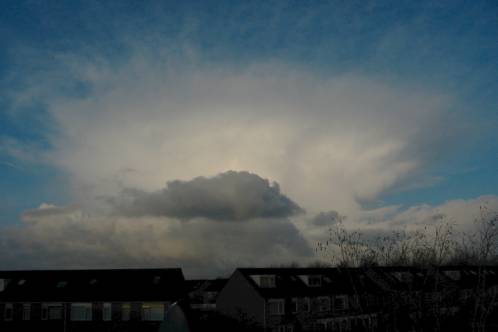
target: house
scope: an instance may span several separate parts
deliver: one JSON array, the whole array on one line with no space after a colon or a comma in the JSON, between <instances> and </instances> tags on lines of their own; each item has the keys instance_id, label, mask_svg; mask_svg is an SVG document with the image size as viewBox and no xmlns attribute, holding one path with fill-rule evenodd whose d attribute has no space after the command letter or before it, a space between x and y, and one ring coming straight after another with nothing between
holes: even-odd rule
<instances>
[{"instance_id":1,"label":"house","mask_svg":"<svg viewBox=\"0 0 498 332\"><path fill-rule=\"evenodd\" d=\"M444 273L437 268L433 267L422 268L418 267L373 267L366 270L369 277L383 289L383 309L380 318L380 324L385 330L388 326L395 330L405 331L430 329L431 326L446 324L458 311L457 304L458 285Z\"/></svg>"},{"instance_id":2,"label":"house","mask_svg":"<svg viewBox=\"0 0 498 332\"><path fill-rule=\"evenodd\" d=\"M54 331L108 331L112 330L127 331L156 331L168 308L172 303L186 296L183 272L177 268L163 269L121 269L99 270L43 270L21 271L0 271L0 331L25 331L33 328Z\"/></svg>"},{"instance_id":3,"label":"house","mask_svg":"<svg viewBox=\"0 0 498 332\"><path fill-rule=\"evenodd\" d=\"M218 296L216 303L217 309L220 313L257 326L261 331L289 332L323 330L351 331L376 330L380 306L379 300L382 294L382 289L365 274L364 270L349 268L342 269L336 268L239 268L232 275L223 289Z\"/></svg>"}]
</instances>

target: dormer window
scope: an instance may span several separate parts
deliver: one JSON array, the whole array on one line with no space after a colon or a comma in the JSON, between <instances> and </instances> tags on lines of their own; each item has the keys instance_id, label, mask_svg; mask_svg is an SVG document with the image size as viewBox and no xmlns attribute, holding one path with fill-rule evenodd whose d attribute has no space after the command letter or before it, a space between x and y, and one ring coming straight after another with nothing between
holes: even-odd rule
<instances>
[{"instance_id":1,"label":"dormer window","mask_svg":"<svg viewBox=\"0 0 498 332\"><path fill-rule=\"evenodd\" d=\"M322 284L322 280L321 276L309 276L308 279L308 285L311 287L320 287Z\"/></svg>"},{"instance_id":2,"label":"dormer window","mask_svg":"<svg viewBox=\"0 0 498 332\"><path fill-rule=\"evenodd\" d=\"M320 275L302 275L300 277L307 286L312 287L321 287L322 285L322 276Z\"/></svg>"},{"instance_id":3,"label":"dormer window","mask_svg":"<svg viewBox=\"0 0 498 332\"><path fill-rule=\"evenodd\" d=\"M276 286L276 276L274 275L252 275L251 277L256 283L260 288L275 288Z\"/></svg>"},{"instance_id":4,"label":"dormer window","mask_svg":"<svg viewBox=\"0 0 498 332\"><path fill-rule=\"evenodd\" d=\"M276 285L275 280L275 276L273 275L268 275L266 276L260 276L260 287L265 288L274 288Z\"/></svg>"}]
</instances>

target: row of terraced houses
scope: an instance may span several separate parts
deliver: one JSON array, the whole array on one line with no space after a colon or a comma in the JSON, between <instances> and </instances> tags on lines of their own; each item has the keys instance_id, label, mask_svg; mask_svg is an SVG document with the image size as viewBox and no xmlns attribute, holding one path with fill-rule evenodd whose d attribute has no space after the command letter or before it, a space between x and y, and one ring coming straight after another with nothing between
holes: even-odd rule
<instances>
[{"instance_id":1,"label":"row of terraced houses","mask_svg":"<svg viewBox=\"0 0 498 332\"><path fill-rule=\"evenodd\" d=\"M156 269L72 270L30 271L0 271L0 331L25 331L39 329L57 331L197 331L215 328L219 331L266 331L271 332L326 331L498 331L498 269L494 267L467 267L423 268L401 267L339 268L239 268L227 279L201 280L186 280L180 268Z\"/></svg>"}]
</instances>

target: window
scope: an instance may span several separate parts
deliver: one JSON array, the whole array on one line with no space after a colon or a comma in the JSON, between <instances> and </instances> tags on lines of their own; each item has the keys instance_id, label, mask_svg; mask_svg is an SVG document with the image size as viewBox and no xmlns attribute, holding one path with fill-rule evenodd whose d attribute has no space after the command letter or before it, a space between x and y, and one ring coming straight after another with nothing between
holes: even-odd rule
<instances>
[{"instance_id":1,"label":"window","mask_svg":"<svg viewBox=\"0 0 498 332\"><path fill-rule=\"evenodd\" d=\"M343 331L350 330L350 321L347 319L342 319L340 323L340 329Z\"/></svg>"},{"instance_id":2,"label":"window","mask_svg":"<svg viewBox=\"0 0 498 332\"><path fill-rule=\"evenodd\" d=\"M310 312L311 307L310 302L310 298L304 298L303 305L303 311L308 312Z\"/></svg>"},{"instance_id":3,"label":"window","mask_svg":"<svg viewBox=\"0 0 498 332\"><path fill-rule=\"evenodd\" d=\"M276 286L276 276L274 275L250 275L251 279L261 288L275 288Z\"/></svg>"},{"instance_id":4,"label":"window","mask_svg":"<svg viewBox=\"0 0 498 332\"><path fill-rule=\"evenodd\" d=\"M131 306L131 304L129 303L123 303L121 307L122 312L121 319L122 321L126 321L130 320Z\"/></svg>"},{"instance_id":5,"label":"window","mask_svg":"<svg viewBox=\"0 0 498 332\"><path fill-rule=\"evenodd\" d=\"M275 315L283 315L284 313L284 300L282 299L272 299L274 300L269 300L268 303L269 313Z\"/></svg>"},{"instance_id":6,"label":"window","mask_svg":"<svg viewBox=\"0 0 498 332\"><path fill-rule=\"evenodd\" d=\"M111 321L112 317L112 308L111 303L104 303L103 306L103 321Z\"/></svg>"},{"instance_id":7,"label":"window","mask_svg":"<svg viewBox=\"0 0 498 332\"><path fill-rule=\"evenodd\" d=\"M331 306L330 299L329 297L318 297L318 311L321 312L325 312L330 311Z\"/></svg>"},{"instance_id":8,"label":"window","mask_svg":"<svg viewBox=\"0 0 498 332\"><path fill-rule=\"evenodd\" d=\"M25 279L20 279L22 280L19 280L17 284L20 286L24 285L26 281Z\"/></svg>"},{"instance_id":9,"label":"window","mask_svg":"<svg viewBox=\"0 0 498 332\"><path fill-rule=\"evenodd\" d=\"M43 303L42 306L42 320L62 320L63 316L63 309L62 304L58 303Z\"/></svg>"},{"instance_id":10,"label":"window","mask_svg":"<svg viewBox=\"0 0 498 332\"><path fill-rule=\"evenodd\" d=\"M48 318L48 306L46 304L42 304L41 313L41 319L43 320L47 320Z\"/></svg>"},{"instance_id":11,"label":"window","mask_svg":"<svg viewBox=\"0 0 498 332\"><path fill-rule=\"evenodd\" d=\"M311 287L320 287L322 284L322 280L321 276L308 276L308 286Z\"/></svg>"},{"instance_id":12,"label":"window","mask_svg":"<svg viewBox=\"0 0 498 332\"><path fill-rule=\"evenodd\" d=\"M271 275L267 275L269 276L260 276L260 287L263 288L274 288L276 285L275 280L275 276Z\"/></svg>"},{"instance_id":13,"label":"window","mask_svg":"<svg viewBox=\"0 0 498 332\"><path fill-rule=\"evenodd\" d=\"M277 332L293 332L293 326L291 325L279 325L277 328Z\"/></svg>"},{"instance_id":14,"label":"window","mask_svg":"<svg viewBox=\"0 0 498 332\"><path fill-rule=\"evenodd\" d=\"M25 304L23 304L23 308L22 317L23 320L30 320L31 316L31 304L29 303Z\"/></svg>"},{"instance_id":15,"label":"window","mask_svg":"<svg viewBox=\"0 0 498 332\"><path fill-rule=\"evenodd\" d=\"M318 322L314 323L314 330L319 331L325 331L327 328L327 323L325 322Z\"/></svg>"},{"instance_id":16,"label":"window","mask_svg":"<svg viewBox=\"0 0 498 332\"><path fill-rule=\"evenodd\" d=\"M5 304L4 313L4 320L7 321L11 321L13 318L13 304L11 303L7 303Z\"/></svg>"},{"instance_id":17,"label":"window","mask_svg":"<svg viewBox=\"0 0 498 332\"><path fill-rule=\"evenodd\" d=\"M65 281L59 281L56 286L58 288L64 288L67 284L69 282Z\"/></svg>"},{"instance_id":18,"label":"window","mask_svg":"<svg viewBox=\"0 0 498 332\"><path fill-rule=\"evenodd\" d=\"M336 296L334 300L334 309L337 310L345 310L348 308L347 297L346 295L342 295L340 296Z\"/></svg>"},{"instance_id":19,"label":"window","mask_svg":"<svg viewBox=\"0 0 498 332\"><path fill-rule=\"evenodd\" d=\"M92 319L92 304L90 303L72 303L71 306L71 321L91 321Z\"/></svg>"},{"instance_id":20,"label":"window","mask_svg":"<svg viewBox=\"0 0 498 332\"><path fill-rule=\"evenodd\" d=\"M0 279L0 292L4 291L6 284L5 279Z\"/></svg>"},{"instance_id":21,"label":"window","mask_svg":"<svg viewBox=\"0 0 498 332\"><path fill-rule=\"evenodd\" d=\"M148 303L143 303L142 308L142 319L146 321L162 321L164 318L164 304L162 303L157 303L152 302Z\"/></svg>"},{"instance_id":22,"label":"window","mask_svg":"<svg viewBox=\"0 0 498 332\"><path fill-rule=\"evenodd\" d=\"M298 311L298 299L296 298L292 298L291 303L291 312L293 313L297 313Z\"/></svg>"}]
</instances>

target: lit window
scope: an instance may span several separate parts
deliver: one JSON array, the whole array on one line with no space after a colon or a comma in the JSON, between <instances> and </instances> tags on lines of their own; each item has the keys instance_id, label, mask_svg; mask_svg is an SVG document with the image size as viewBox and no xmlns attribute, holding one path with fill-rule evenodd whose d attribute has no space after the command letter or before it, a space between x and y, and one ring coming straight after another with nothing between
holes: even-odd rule
<instances>
[{"instance_id":1,"label":"lit window","mask_svg":"<svg viewBox=\"0 0 498 332\"><path fill-rule=\"evenodd\" d=\"M284 300L282 299L272 299L274 300L269 300L268 303L269 313L275 315L283 315L285 311L284 310Z\"/></svg>"},{"instance_id":2,"label":"lit window","mask_svg":"<svg viewBox=\"0 0 498 332\"><path fill-rule=\"evenodd\" d=\"M26 280L24 279L22 279L18 281L18 285L21 286L25 284Z\"/></svg>"},{"instance_id":3,"label":"lit window","mask_svg":"<svg viewBox=\"0 0 498 332\"><path fill-rule=\"evenodd\" d=\"M121 307L122 313L121 317L122 321L129 321L130 319L131 308L131 304L129 303L123 303Z\"/></svg>"},{"instance_id":4,"label":"lit window","mask_svg":"<svg viewBox=\"0 0 498 332\"><path fill-rule=\"evenodd\" d=\"M164 304L162 303L143 303L142 308L142 319L146 321L162 321L164 318Z\"/></svg>"},{"instance_id":5,"label":"lit window","mask_svg":"<svg viewBox=\"0 0 498 332\"><path fill-rule=\"evenodd\" d=\"M31 316L31 304L27 303L28 304L23 304L23 309L22 316L23 320L30 320Z\"/></svg>"},{"instance_id":6,"label":"lit window","mask_svg":"<svg viewBox=\"0 0 498 332\"><path fill-rule=\"evenodd\" d=\"M112 308L111 303L104 303L103 306L103 320L106 321L111 321L112 315Z\"/></svg>"},{"instance_id":7,"label":"lit window","mask_svg":"<svg viewBox=\"0 0 498 332\"><path fill-rule=\"evenodd\" d=\"M92 304L90 303L72 303L71 306L71 321L91 321L92 319Z\"/></svg>"},{"instance_id":8,"label":"lit window","mask_svg":"<svg viewBox=\"0 0 498 332\"><path fill-rule=\"evenodd\" d=\"M13 304L11 303L6 303L4 309L4 319L5 321L9 321L13 319Z\"/></svg>"}]
</instances>

